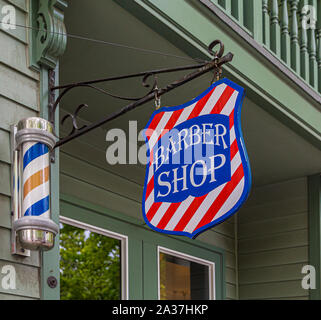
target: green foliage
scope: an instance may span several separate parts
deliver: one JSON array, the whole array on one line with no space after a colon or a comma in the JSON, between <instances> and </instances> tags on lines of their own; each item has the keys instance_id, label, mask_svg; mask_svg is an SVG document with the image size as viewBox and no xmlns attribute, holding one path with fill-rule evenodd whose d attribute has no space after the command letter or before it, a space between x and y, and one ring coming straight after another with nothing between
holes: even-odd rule
<instances>
[{"instance_id":1,"label":"green foliage","mask_svg":"<svg viewBox=\"0 0 321 320\"><path fill-rule=\"evenodd\" d=\"M60 247L61 299L64 300L115 300L120 299L120 241L98 234L74 227L69 225L63 224L60 236Z\"/></svg>"}]
</instances>

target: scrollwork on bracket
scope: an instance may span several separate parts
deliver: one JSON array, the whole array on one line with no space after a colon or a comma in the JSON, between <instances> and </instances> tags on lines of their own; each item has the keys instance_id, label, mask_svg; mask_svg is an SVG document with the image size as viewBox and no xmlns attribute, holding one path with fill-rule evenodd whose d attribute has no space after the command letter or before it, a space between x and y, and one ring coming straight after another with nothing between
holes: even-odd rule
<instances>
[{"instance_id":1,"label":"scrollwork on bracket","mask_svg":"<svg viewBox=\"0 0 321 320\"><path fill-rule=\"evenodd\" d=\"M80 105L79 105L74 113L69 113L63 117L61 121L61 125L63 126L65 121L69 118L71 119L72 123L72 128L69 134L70 135L74 134L75 132L83 129L87 126L85 125L81 127L80 128L77 122L78 113L84 108L88 108L88 105L86 104L82 104Z\"/></svg>"},{"instance_id":2,"label":"scrollwork on bracket","mask_svg":"<svg viewBox=\"0 0 321 320\"><path fill-rule=\"evenodd\" d=\"M212 61L207 61L193 65L154 70L119 76L114 76L106 78L73 83L57 86L53 86L53 81L49 81L49 87L52 99L49 102L49 120L54 126L55 120L55 112L62 99L72 90L76 88L88 88L117 99L126 100L132 102L126 106L91 124L80 127L77 121L78 115L81 110L89 106L86 104L79 104L75 111L64 116L61 122L62 127L67 121L72 125L71 130L67 136L61 138L56 144L55 148L59 147L66 143L75 139L97 128L150 101L155 99L156 103L156 107L160 107L158 101L161 96L170 91L183 85L188 82L197 78L208 72L213 71L215 77L220 77L223 65L232 61L234 55L230 52L224 56L224 46L221 41L215 40L208 47L209 52L213 57ZM130 79L141 78L143 87L147 88L149 91L140 97L126 97L113 94L95 85L105 83L118 80ZM162 88L158 88L158 81L157 76L163 74L176 72L186 70L194 70L194 71L175 81L174 81ZM54 93L60 89L60 92L56 99ZM219 50L214 51L214 47Z\"/></svg>"},{"instance_id":3,"label":"scrollwork on bracket","mask_svg":"<svg viewBox=\"0 0 321 320\"><path fill-rule=\"evenodd\" d=\"M62 0L39 0L35 19L36 21L35 35L34 39L36 48L35 53L35 59L38 64L45 66L50 69L54 69L60 56L62 56L66 48L67 40L66 29L64 23L64 9L66 9L67 5L66 1Z\"/></svg>"}]
</instances>

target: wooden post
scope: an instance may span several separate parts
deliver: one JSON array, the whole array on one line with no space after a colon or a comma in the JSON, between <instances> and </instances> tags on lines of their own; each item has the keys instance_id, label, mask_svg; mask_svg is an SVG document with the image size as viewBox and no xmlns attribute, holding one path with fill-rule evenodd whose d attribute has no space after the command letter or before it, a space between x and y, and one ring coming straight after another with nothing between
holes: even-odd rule
<instances>
[{"instance_id":1,"label":"wooden post","mask_svg":"<svg viewBox=\"0 0 321 320\"><path fill-rule=\"evenodd\" d=\"M280 43L281 35L279 21L279 12L278 1L276 0L272 0L271 13L271 24L270 28L271 32L270 37L271 35L270 43L270 47L273 52L278 56L280 56Z\"/></svg>"},{"instance_id":2,"label":"wooden post","mask_svg":"<svg viewBox=\"0 0 321 320\"><path fill-rule=\"evenodd\" d=\"M282 60L290 66L291 64L290 46L292 45L290 43L289 26L288 5L287 0L282 0L282 10L281 31L281 56Z\"/></svg>"},{"instance_id":3,"label":"wooden post","mask_svg":"<svg viewBox=\"0 0 321 320\"><path fill-rule=\"evenodd\" d=\"M232 11L232 0L225 0L225 9L228 14L231 15Z\"/></svg>"},{"instance_id":4,"label":"wooden post","mask_svg":"<svg viewBox=\"0 0 321 320\"><path fill-rule=\"evenodd\" d=\"M318 82L317 80L318 85L317 89L320 93L321 91L321 0L318 0L317 3L317 17L316 32L317 46L316 57L318 68Z\"/></svg>"},{"instance_id":5,"label":"wooden post","mask_svg":"<svg viewBox=\"0 0 321 320\"><path fill-rule=\"evenodd\" d=\"M244 24L252 33L253 37L258 43L262 44L263 42L263 11L262 9L263 3L262 1L254 0L243 0L244 2L244 6L246 9L244 12Z\"/></svg>"},{"instance_id":6,"label":"wooden post","mask_svg":"<svg viewBox=\"0 0 321 320\"><path fill-rule=\"evenodd\" d=\"M300 47L301 67L301 75L308 83L310 78L309 75L309 60L308 45L307 28L306 30L305 22L307 18L307 12L303 10L302 9L306 4L307 6L307 0L302 0L301 3L302 3L300 17L301 17L301 26L300 31L301 29L300 36L301 42Z\"/></svg>"},{"instance_id":7,"label":"wooden post","mask_svg":"<svg viewBox=\"0 0 321 320\"><path fill-rule=\"evenodd\" d=\"M270 17L268 11L268 0L263 0L262 3L263 21L263 42L266 46L270 46Z\"/></svg>"},{"instance_id":8,"label":"wooden post","mask_svg":"<svg viewBox=\"0 0 321 320\"><path fill-rule=\"evenodd\" d=\"M313 19L309 21L311 24L308 33L309 47L308 45L309 51L309 65L310 79L309 79L311 86L313 86L317 91L318 89L318 69L316 57L316 30L315 32L316 26L316 11L308 13L313 15ZM317 10L317 5L316 0L310 0L310 4L314 9L312 10Z\"/></svg>"},{"instance_id":9,"label":"wooden post","mask_svg":"<svg viewBox=\"0 0 321 320\"><path fill-rule=\"evenodd\" d=\"M291 0L291 13L292 17L291 32L291 68L297 72L299 75L300 73L300 50L298 34L299 34L298 29L298 22L297 13L299 0Z\"/></svg>"}]
</instances>

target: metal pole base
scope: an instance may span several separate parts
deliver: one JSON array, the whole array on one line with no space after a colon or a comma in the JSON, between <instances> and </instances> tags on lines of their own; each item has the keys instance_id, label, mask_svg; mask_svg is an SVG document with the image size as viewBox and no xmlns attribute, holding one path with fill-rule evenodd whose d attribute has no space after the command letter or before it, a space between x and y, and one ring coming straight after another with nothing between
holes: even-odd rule
<instances>
[{"instance_id":1,"label":"metal pole base","mask_svg":"<svg viewBox=\"0 0 321 320\"><path fill-rule=\"evenodd\" d=\"M59 230L58 226L50 220L37 217L24 217L14 222L13 228L17 235L21 245L24 249L33 250L41 250L46 251L52 249L55 243L55 237Z\"/></svg>"}]
</instances>

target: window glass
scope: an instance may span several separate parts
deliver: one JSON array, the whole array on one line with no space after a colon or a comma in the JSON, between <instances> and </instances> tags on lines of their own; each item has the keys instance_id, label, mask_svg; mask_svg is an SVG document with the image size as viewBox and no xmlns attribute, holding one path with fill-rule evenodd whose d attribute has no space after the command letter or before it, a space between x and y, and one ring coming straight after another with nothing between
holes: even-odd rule
<instances>
[{"instance_id":1,"label":"window glass","mask_svg":"<svg viewBox=\"0 0 321 320\"><path fill-rule=\"evenodd\" d=\"M210 299L210 291L209 284L210 270L209 266L165 253L160 252L159 260L160 274L160 300L206 300Z\"/></svg>"},{"instance_id":2,"label":"window glass","mask_svg":"<svg viewBox=\"0 0 321 320\"><path fill-rule=\"evenodd\" d=\"M121 245L121 241L119 240L66 224L60 223L60 282L61 300L117 300L121 299L121 255L120 251Z\"/></svg>"}]
</instances>

